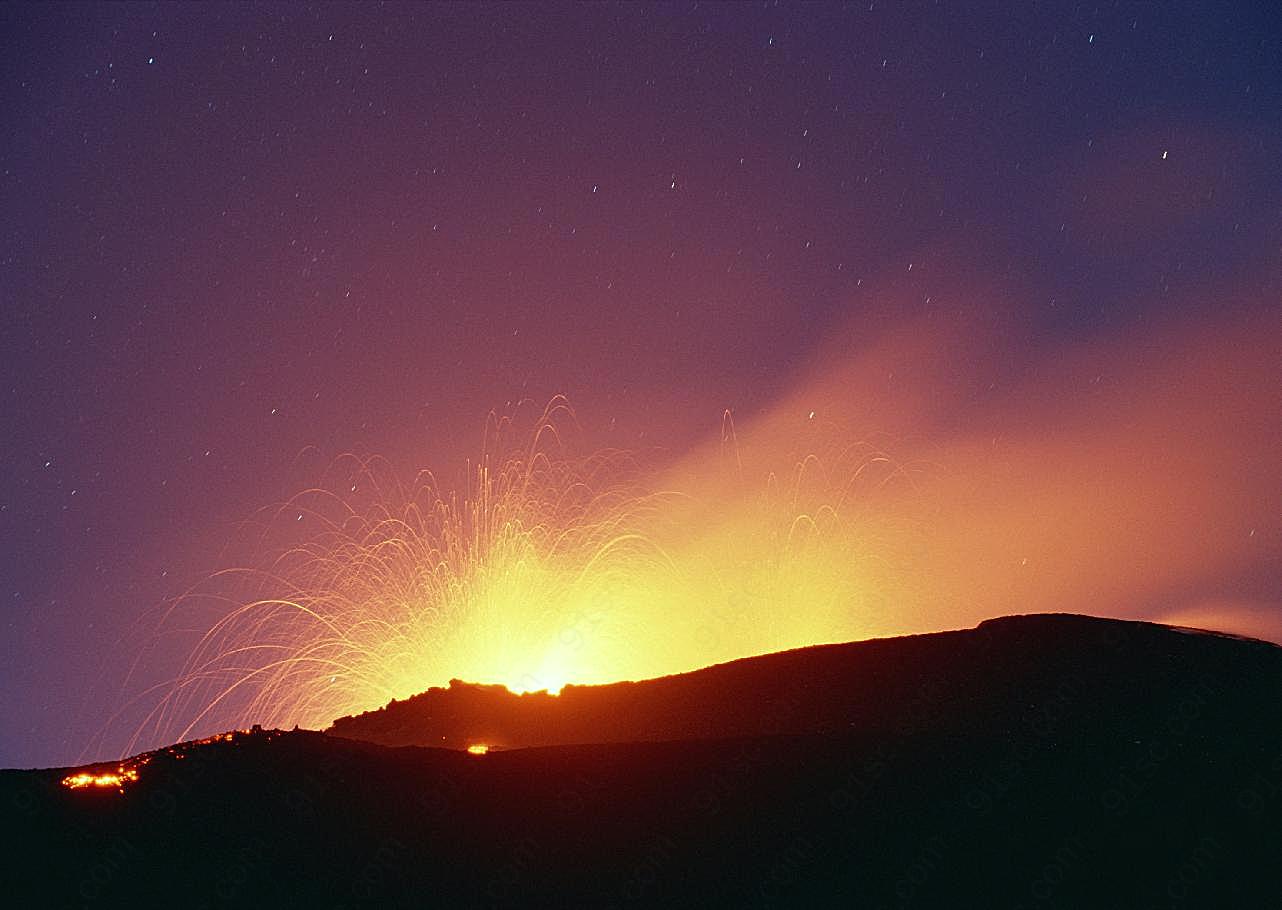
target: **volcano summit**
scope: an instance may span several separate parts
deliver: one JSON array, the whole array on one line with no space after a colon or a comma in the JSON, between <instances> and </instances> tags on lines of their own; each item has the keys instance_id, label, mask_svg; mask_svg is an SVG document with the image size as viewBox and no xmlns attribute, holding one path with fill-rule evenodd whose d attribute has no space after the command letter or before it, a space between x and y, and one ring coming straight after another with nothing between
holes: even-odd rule
<instances>
[{"instance_id":1,"label":"volcano summit","mask_svg":"<svg viewBox=\"0 0 1282 910\"><path fill-rule=\"evenodd\" d=\"M338 719L326 734L253 730L180 745L102 767L0 773L0 797L6 806L4 863L11 893L41 904L149 905L189 894L197 905L468 906L972 906L1077 907L1206 906L1231 893L1234 906L1275 906L1282 893L1276 870L1282 836L1282 650L1270 644L1184 629L1071 615L1036 615L991 620L971 630L817 647L750 658L663 679L522 695L459 682L358 717ZM113 786L70 785L103 777Z\"/></svg>"}]
</instances>

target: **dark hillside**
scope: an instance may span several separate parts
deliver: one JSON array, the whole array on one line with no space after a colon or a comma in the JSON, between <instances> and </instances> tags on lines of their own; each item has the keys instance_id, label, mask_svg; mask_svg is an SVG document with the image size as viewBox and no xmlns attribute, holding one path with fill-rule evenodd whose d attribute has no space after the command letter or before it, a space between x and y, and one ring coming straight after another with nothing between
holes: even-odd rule
<instances>
[{"instance_id":1,"label":"dark hillside","mask_svg":"<svg viewBox=\"0 0 1282 910\"><path fill-rule=\"evenodd\" d=\"M682 734L686 740L541 747L472 755L455 750L384 746L314 733L252 733L152 753L123 788L68 789L59 783L68 770L0 772L5 893L14 906L409 906L707 907L711 906L956 907L1277 907L1282 889L1282 649L1256 642L1078 617L1029 617L990 622L973 631L805 650L744 661L677 678L574 695L555 704L585 707L561 728L587 737L613 692L620 717L602 728L608 736Z\"/></svg>"}]
</instances>

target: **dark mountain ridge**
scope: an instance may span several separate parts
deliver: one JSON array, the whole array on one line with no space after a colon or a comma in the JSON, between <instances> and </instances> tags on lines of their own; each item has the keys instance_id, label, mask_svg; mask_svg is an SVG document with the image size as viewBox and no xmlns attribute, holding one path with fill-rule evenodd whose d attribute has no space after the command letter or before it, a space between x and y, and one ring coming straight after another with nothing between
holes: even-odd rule
<instances>
[{"instance_id":1,"label":"dark mountain ridge","mask_svg":"<svg viewBox=\"0 0 1282 910\"><path fill-rule=\"evenodd\" d=\"M875 729L939 725L977 708L1017 715L1024 704L1038 703L1052 710L1087 708L1102 698L1143 698L1150 688L1196 682L1198 672L1221 672L1247 651L1266 662L1282 654L1273 644L1194 630L1068 614L1038 614L987 620L974 629L809 647L733 661L690 672L636 682L565 687L558 696L540 692L515 695L503 687L455 681L368 713L335 719L328 734L384 744L464 748L476 742L507 749L560 744L675 740L838 731L852 727Z\"/></svg>"},{"instance_id":2,"label":"dark mountain ridge","mask_svg":"<svg viewBox=\"0 0 1282 910\"><path fill-rule=\"evenodd\" d=\"M1282 891L1282 649L1260 642L1087 617L1036 616L999 619L966 631L812 648L738 661L682 676L534 699L460 685L419 700L405 716L418 725L421 706L451 705L452 715L431 714L432 734L460 744L489 731L519 745L538 720L560 724L550 736L636 736L639 741L518 748L476 756L452 749L381 745L312 732L255 731L184 744L93 769L0 772L0 869L14 906L218 906L707 907L1277 907ZM72 773L115 774L120 786L65 786ZM491 714L470 727L466 707ZM611 703L622 720L600 714Z\"/></svg>"}]
</instances>

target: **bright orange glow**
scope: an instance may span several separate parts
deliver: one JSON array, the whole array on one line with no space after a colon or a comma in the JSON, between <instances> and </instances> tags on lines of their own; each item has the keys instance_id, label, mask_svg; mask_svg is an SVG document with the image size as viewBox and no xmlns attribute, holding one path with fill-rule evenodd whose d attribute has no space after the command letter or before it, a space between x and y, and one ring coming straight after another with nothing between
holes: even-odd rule
<instances>
[{"instance_id":1,"label":"bright orange glow","mask_svg":"<svg viewBox=\"0 0 1282 910\"><path fill-rule=\"evenodd\" d=\"M474 755L483 755L488 753L490 747L486 744L472 744L467 747L467 752Z\"/></svg>"},{"instance_id":2,"label":"bright orange glow","mask_svg":"<svg viewBox=\"0 0 1282 910\"><path fill-rule=\"evenodd\" d=\"M139 776L135 766L122 764L113 772L95 772L82 771L67 776L62 779L61 784L70 789L95 788L116 788L120 793L124 791L126 784L137 781Z\"/></svg>"},{"instance_id":3,"label":"bright orange glow","mask_svg":"<svg viewBox=\"0 0 1282 910\"><path fill-rule=\"evenodd\" d=\"M783 458L781 473L745 471L729 414L724 420L713 479L648 473L625 451L604 451L578 459L562 450L560 428L574 419L563 399L555 399L527 431L507 418L491 422L482 458L462 493L443 492L429 473L402 490L376 461L342 460L332 486L344 493L310 489L279 508L276 526L292 532L301 513L322 530L286 544L269 568L222 571L176 605L175 614L213 603L224 606L140 736L185 740L196 727L260 722L270 726L325 727L335 717L363 711L455 679L502 684L516 693L559 692L564 686L653 677L754 653L869 635L876 545L858 526L858 500L870 486L895 482L903 469L872 445L844 443L819 455ZM806 610L779 610L789 598L806 602ZM820 423L801 411L797 418L808 428Z\"/></svg>"},{"instance_id":4,"label":"bright orange glow","mask_svg":"<svg viewBox=\"0 0 1282 910\"><path fill-rule=\"evenodd\" d=\"M175 743L153 753L142 754L123 760L110 770L85 769L66 776L61 780L61 784L69 789L100 788L114 788L121 793L127 785L139 780L141 769L150 764L155 756L162 755L177 760L185 760L190 749L221 743L242 743L248 738L274 739L282 735L280 730L264 730L260 727L221 732L201 739Z\"/></svg>"},{"instance_id":5,"label":"bright orange glow","mask_svg":"<svg viewBox=\"0 0 1282 910\"><path fill-rule=\"evenodd\" d=\"M1282 437L1268 416L1282 408L1282 385L1260 386L1277 362L1282 323L1154 331L1112 349L1085 347L1029 378L997 386L984 371L1008 326L996 315L980 326L959 308L958 314L898 327L871 341L861 332L833 346L776 406L739 422L725 414L718 435L660 467L613 449L578 458L563 448L560 429L574 417L558 398L524 429L514 417L489 422L481 459L455 491L425 473L405 489L378 460L339 459L326 483L281 505L266 521L277 557L268 565L219 573L174 605L173 617L207 609L215 617L139 736L173 741L196 729L250 723L315 727L458 679L504 685L518 693L659 676L749 655L820 643L972 626L990 616L1043 610L1142 617L1174 587L1213 582L1278 553L1279 519L1264 506L1281 496Z\"/></svg>"}]
</instances>

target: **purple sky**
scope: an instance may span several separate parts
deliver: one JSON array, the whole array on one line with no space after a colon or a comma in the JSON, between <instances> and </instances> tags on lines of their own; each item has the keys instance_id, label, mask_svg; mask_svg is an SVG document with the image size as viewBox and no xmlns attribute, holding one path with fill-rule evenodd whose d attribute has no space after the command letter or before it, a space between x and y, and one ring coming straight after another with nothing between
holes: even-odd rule
<instances>
[{"instance_id":1,"label":"purple sky","mask_svg":"<svg viewBox=\"0 0 1282 910\"><path fill-rule=\"evenodd\" d=\"M1 767L74 762L117 702L145 614L218 564L238 521L311 480L318 465L347 450L383 454L400 470L454 465L477 448L487 411L564 392L574 402L587 444L682 451L718 431L725 408L746 419L771 407L836 330L899 324L948 303L950 291L991 279L1008 288L1023 331L994 362L995 383L1038 373L1070 349L1132 337L1147 325L1251 320L1277 304L1282 207L1282 16L1274 3L875 3L847 5L359 5L9 4L0 8L0 348L0 447ZM942 248L955 266L932 273L925 293L878 296L905 264ZM1235 570L1241 591L1274 591L1281 574L1276 543ZM1262 402L1273 404L1278 372L1258 376Z\"/></svg>"}]
</instances>

